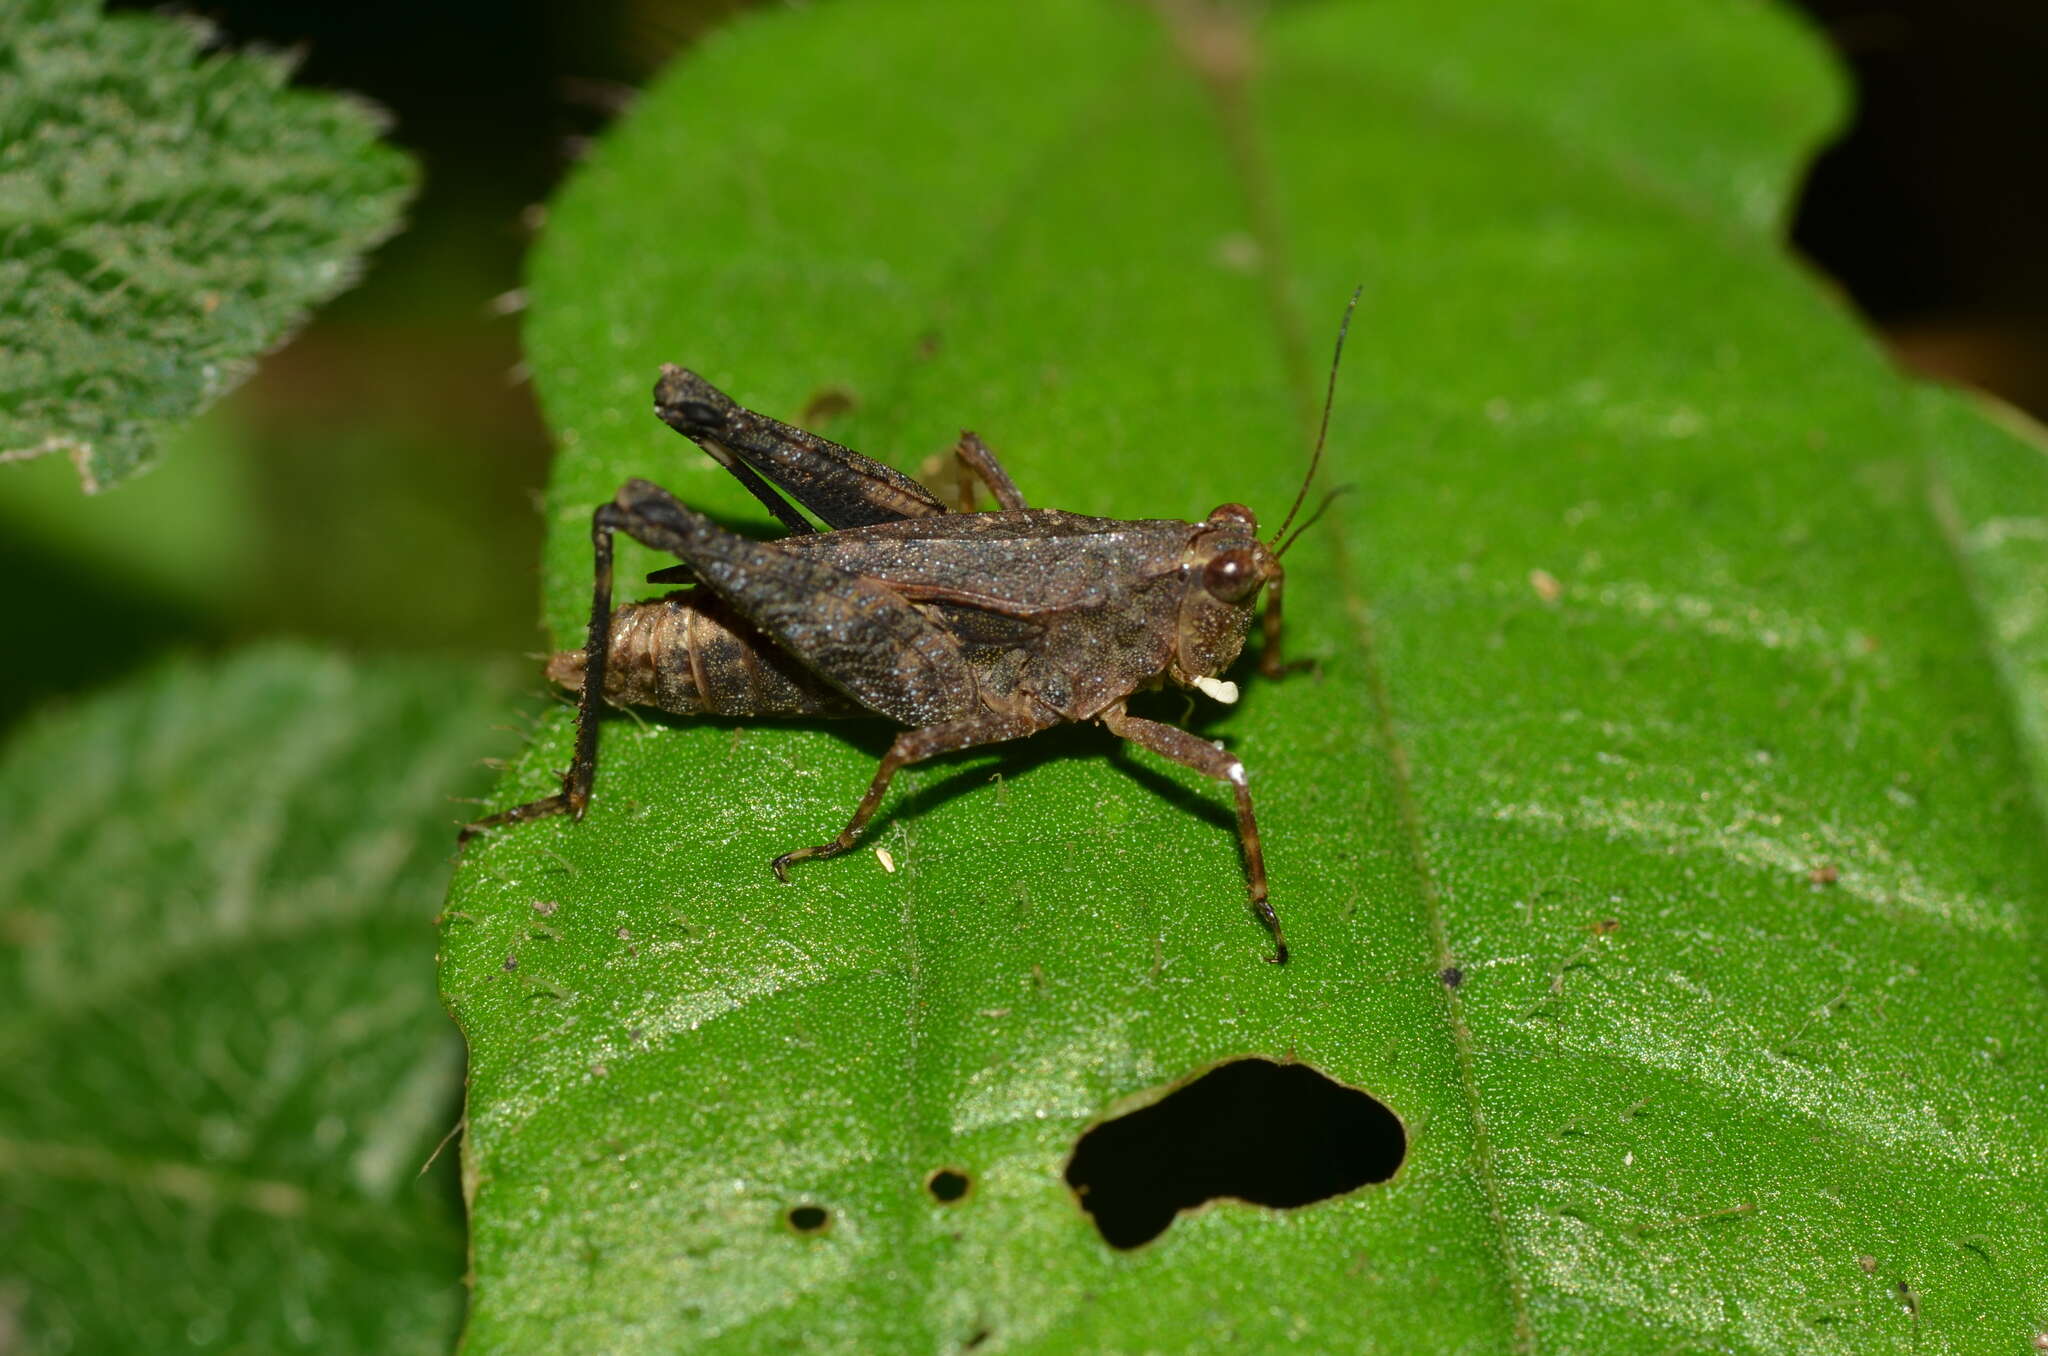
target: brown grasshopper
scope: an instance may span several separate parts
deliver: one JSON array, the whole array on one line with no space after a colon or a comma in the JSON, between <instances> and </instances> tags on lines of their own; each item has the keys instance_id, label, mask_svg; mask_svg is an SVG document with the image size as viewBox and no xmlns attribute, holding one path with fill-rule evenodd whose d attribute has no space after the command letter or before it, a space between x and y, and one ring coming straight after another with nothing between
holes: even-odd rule
<instances>
[{"instance_id":1,"label":"brown grasshopper","mask_svg":"<svg viewBox=\"0 0 2048 1356\"><path fill-rule=\"evenodd\" d=\"M1319 463L1337 369L1333 359L1322 425L1301 491L1271 546L1260 540L1254 513L1238 503L1221 504L1202 521L1118 520L1030 507L989 449L969 431L954 449L961 474L959 512L912 479L834 442L745 409L690 370L664 365L654 391L656 414L727 468L791 533L768 542L727 531L650 481L631 479L594 514L595 581L586 648L554 655L547 676L580 695L577 744L560 792L466 826L463 838L483 829L563 812L580 820L592 795L600 702L724 716L883 716L909 728L897 736L844 829L832 841L776 856L771 869L786 883L789 863L849 849L902 767L946 753L1020 738L1063 722L1095 721L1125 739L1232 786L1253 911L1274 938L1276 964L1289 958L1280 920L1268 900L1267 876L1245 768L1235 755L1180 728L1129 714L1126 698L1169 682L1233 702L1238 690L1219 676L1240 654L1261 590L1267 593L1261 673L1279 676L1284 537ZM612 610L613 536L617 530L683 561L648 578L693 587ZM998 511L973 512L973 478L994 494ZM788 499L813 513L829 530L817 532ZM1338 359L1357 295L1338 333Z\"/></svg>"}]
</instances>

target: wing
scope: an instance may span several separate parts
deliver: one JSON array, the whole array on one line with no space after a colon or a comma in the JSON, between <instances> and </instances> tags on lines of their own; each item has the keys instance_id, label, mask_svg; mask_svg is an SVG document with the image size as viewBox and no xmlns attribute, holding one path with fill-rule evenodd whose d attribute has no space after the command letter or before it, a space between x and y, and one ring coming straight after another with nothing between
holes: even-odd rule
<instances>
[{"instance_id":1,"label":"wing","mask_svg":"<svg viewBox=\"0 0 2048 1356\"><path fill-rule=\"evenodd\" d=\"M665 364L654 390L656 413L664 422L699 445L729 471L795 535L813 534L810 524L781 497L784 493L836 530L947 514L944 503L911 478L832 441L745 409L692 371Z\"/></svg>"},{"instance_id":2,"label":"wing","mask_svg":"<svg viewBox=\"0 0 2048 1356\"><path fill-rule=\"evenodd\" d=\"M970 666L956 639L907 599L877 580L786 550L787 543L760 542L726 530L652 483L635 479L622 488L614 501L622 528L643 543L679 555L697 579L806 668L866 707L915 728L959 718L974 710L976 687ZM794 541L816 540L833 534L814 534Z\"/></svg>"},{"instance_id":3,"label":"wing","mask_svg":"<svg viewBox=\"0 0 2048 1356\"><path fill-rule=\"evenodd\" d=\"M1123 521L1042 509L1029 509L925 518L807 536L777 543L790 553L881 582L905 598L1020 618L1114 605L1163 576L1178 573L1192 527L1172 520Z\"/></svg>"}]
</instances>

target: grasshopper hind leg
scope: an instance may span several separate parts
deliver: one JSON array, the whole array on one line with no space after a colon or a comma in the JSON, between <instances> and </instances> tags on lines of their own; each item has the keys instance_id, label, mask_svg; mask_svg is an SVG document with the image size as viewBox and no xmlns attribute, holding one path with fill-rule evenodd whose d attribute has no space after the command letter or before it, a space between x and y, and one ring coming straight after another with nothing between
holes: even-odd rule
<instances>
[{"instance_id":1,"label":"grasshopper hind leg","mask_svg":"<svg viewBox=\"0 0 2048 1356\"><path fill-rule=\"evenodd\" d=\"M594 512L592 526L594 562L593 599L586 640L584 681L578 704L577 738L570 766L563 775L561 792L498 813L462 826L457 842L463 842L485 830L565 813L575 820L581 820L589 803L596 767L598 726L609 649L613 576L613 533L630 520L615 503L606 503Z\"/></svg>"},{"instance_id":2,"label":"grasshopper hind leg","mask_svg":"<svg viewBox=\"0 0 2048 1356\"><path fill-rule=\"evenodd\" d=\"M458 834L458 843L465 843L471 838L489 830L565 812L570 808L566 793L559 793L507 809L463 825Z\"/></svg>"}]
</instances>

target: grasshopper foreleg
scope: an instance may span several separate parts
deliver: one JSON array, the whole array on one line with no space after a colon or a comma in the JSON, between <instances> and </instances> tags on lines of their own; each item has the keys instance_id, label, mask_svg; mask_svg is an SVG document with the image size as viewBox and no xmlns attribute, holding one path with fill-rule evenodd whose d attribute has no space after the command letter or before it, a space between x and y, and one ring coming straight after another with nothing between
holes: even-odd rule
<instances>
[{"instance_id":1,"label":"grasshopper foreleg","mask_svg":"<svg viewBox=\"0 0 2048 1356\"><path fill-rule=\"evenodd\" d=\"M1265 586L1265 597L1261 619L1263 643L1259 663L1260 672L1266 678L1280 678L1290 671L1282 656L1282 641L1284 574L1276 560L1273 564L1272 573Z\"/></svg>"},{"instance_id":2,"label":"grasshopper foreleg","mask_svg":"<svg viewBox=\"0 0 2048 1356\"><path fill-rule=\"evenodd\" d=\"M1244 856L1252 909L1276 942L1275 964L1286 964L1289 952L1277 914L1268 901L1268 886L1260 839L1242 762L1230 753L1180 728L1127 714L1120 703L1101 713L1100 722L1116 735L1210 777L1228 783L1235 793L1239 834Z\"/></svg>"},{"instance_id":3,"label":"grasshopper foreleg","mask_svg":"<svg viewBox=\"0 0 2048 1356\"><path fill-rule=\"evenodd\" d=\"M1044 723L1021 716L984 712L964 718L899 734L879 766L855 812L839 835L829 843L793 850L774 859L771 866L780 881L788 882L787 867L792 862L838 855L851 847L882 801L896 772L902 767L943 754L1023 737L1045 727Z\"/></svg>"}]
</instances>

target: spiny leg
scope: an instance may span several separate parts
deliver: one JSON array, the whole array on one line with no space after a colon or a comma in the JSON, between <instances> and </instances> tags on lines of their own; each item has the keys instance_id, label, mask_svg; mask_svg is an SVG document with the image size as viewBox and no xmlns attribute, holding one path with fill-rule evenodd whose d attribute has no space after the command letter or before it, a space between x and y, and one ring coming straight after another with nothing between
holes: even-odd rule
<instances>
[{"instance_id":1,"label":"spiny leg","mask_svg":"<svg viewBox=\"0 0 2048 1356\"><path fill-rule=\"evenodd\" d=\"M780 881L788 882L787 867L792 862L838 855L850 848L881 802L896 772L902 767L946 753L1019 738L1046 727L1023 717L984 712L965 718L905 732L895 738L849 822L832 842L798 849L775 858L771 866Z\"/></svg>"},{"instance_id":2,"label":"spiny leg","mask_svg":"<svg viewBox=\"0 0 2048 1356\"><path fill-rule=\"evenodd\" d=\"M1235 793L1239 833L1244 854L1252 909L1271 934L1277 947L1272 962L1285 965L1289 954L1279 918L1268 901L1267 875L1244 767L1237 757L1178 727L1128 715L1120 703L1098 717L1112 733L1210 777L1229 783Z\"/></svg>"},{"instance_id":3,"label":"spiny leg","mask_svg":"<svg viewBox=\"0 0 2048 1356\"><path fill-rule=\"evenodd\" d=\"M586 638L584 684L579 698L577 738L571 764L563 776L562 792L509 809L463 826L457 841L464 841L484 830L565 812L579 821L587 809L595 773L599 719L610 640L614 530L623 524L623 514L615 503L601 505L593 515L594 580L592 605Z\"/></svg>"},{"instance_id":4,"label":"spiny leg","mask_svg":"<svg viewBox=\"0 0 2048 1356\"><path fill-rule=\"evenodd\" d=\"M958 473L957 491L959 512L974 512L973 480L978 479L990 490L1002 510L1026 509L1029 505L992 452L975 432L963 430L954 451Z\"/></svg>"}]
</instances>

